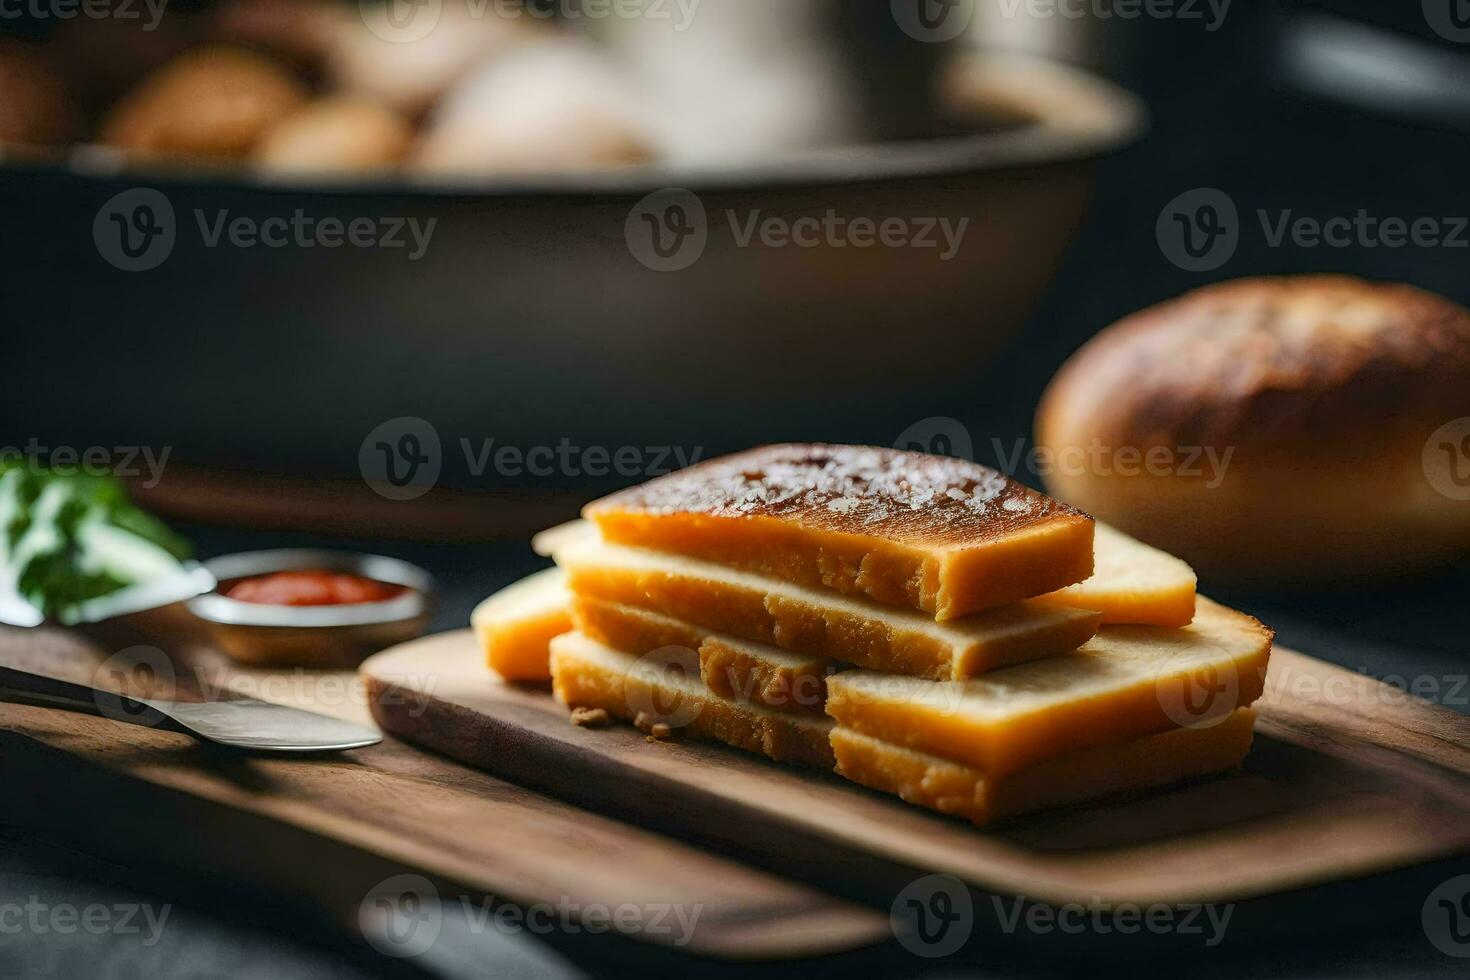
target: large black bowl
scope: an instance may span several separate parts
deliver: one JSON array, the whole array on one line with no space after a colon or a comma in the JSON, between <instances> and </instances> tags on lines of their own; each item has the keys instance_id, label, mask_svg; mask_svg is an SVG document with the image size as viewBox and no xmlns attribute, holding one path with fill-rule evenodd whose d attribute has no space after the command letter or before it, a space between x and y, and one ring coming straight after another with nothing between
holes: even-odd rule
<instances>
[{"instance_id":1,"label":"large black bowl","mask_svg":"<svg viewBox=\"0 0 1470 980\"><path fill-rule=\"evenodd\" d=\"M1029 312L1082 217L1093 161L1136 137L1145 115L1133 97L1085 73L1036 60L979 61L960 73L967 99L1011 123L966 135L835 150L748 167L676 172L656 169L458 185L396 181L285 183L247 175L125 170L82 156L61 164L12 161L0 171L4 311L0 444L169 447L174 461L356 477L370 432L403 415L428 421L441 441L440 481L453 484L575 487L629 480L560 464L550 473L474 464L489 438L498 446L677 446L709 453L773 438L893 439L892 425L963 389ZM313 221L369 219L377 236L402 222L405 247L245 247L207 240L221 218L277 229L298 213ZM837 222L809 248L739 235L756 216ZM930 235L939 247L853 244L849 221L903 218L904 235ZM671 249L678 229L698 228L701 207L705 232L663 258L650 245L656 228ZM947 255L940 222L969 221L953 255ZM425 251L415 259L409 222L435 223Z\"/></svg>"}]
</instances>

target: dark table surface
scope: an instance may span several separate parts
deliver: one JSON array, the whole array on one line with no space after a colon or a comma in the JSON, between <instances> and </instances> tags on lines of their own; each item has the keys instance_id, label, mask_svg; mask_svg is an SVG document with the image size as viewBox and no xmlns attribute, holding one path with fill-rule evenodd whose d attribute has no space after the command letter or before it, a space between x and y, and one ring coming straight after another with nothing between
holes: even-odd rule
<instances>
[{"instance_id":1,"label":"dark table surface","mask_svg":"<svg viewBox=\"0 0 1470 980\"><path fill-rule=\"evenodd\" d=\"M1218 187L1230 194L1244 215L1263 208L1326 217L1367 209L1408 218L1466 212L1470 143L1463 133L1428 128L1319 101L1293 90L1277 72L1280 8L1262 5L1233 11L1219 32L1165 20L1114 25L1109 70L1147 98L1155 114L1153 136L1104 165L1093 214L1024 337L996 368L978 377L967 403L933 407L972 425L981 459L991 438L1025 438L1036 397L1055 368L1085 337L1133 309L1214 279L1261 273L1330 270L1411 281L1470 301L1465 250L1277 247L1244 229L1235 257L1213 273L1191 273L1170 264L1154 237L1155 220L1166 202L1192 187ZM383 958L345 937L292 926L296 918L265 896L242 896L214 881L160 880L149 869L122 867L87 852L82 844L0 827L0 977L176 977L537 976L702 973L698 964L624 943L559 937L549 943L452 930L431 956L411 963ZM1470 870L1470 861L1452 861L1241 907L1223 942L1206 950L1171 936L1091 937L1096 943L1056 946L979 932L963 963L944 968L947 975L1015 976L1185 968L1200 976L1464 977L1470 960L1448 957L1430 942L1419 916L1434 887ZM1424 579L1315 596L1236 593L1204 582L1201 587L1277 626L1281 643L1433 696L1461 712L1470 711L1470 649L1463 628L1470 569L1462 568ZM189 528L204 555L281 544L336 544L390 553L421 563L438 575L444 594L435 629L461 628L476 600L542 564L523 543L441 546L326 541L306 536ZM16 927L26 909L98 906L169 910L155 943L148 934ZM932 971L936 965L888 949L828 962L767 968L766 973L892 975Z\"/></svg>"}]
</instances>

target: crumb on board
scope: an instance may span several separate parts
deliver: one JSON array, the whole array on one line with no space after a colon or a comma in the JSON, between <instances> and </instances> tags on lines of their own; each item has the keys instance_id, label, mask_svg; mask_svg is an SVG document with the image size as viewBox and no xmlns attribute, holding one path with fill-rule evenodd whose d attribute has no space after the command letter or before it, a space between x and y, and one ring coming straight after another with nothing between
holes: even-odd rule
<instances>
[{"instance_id":1,"label":"crumb on board","mask_svg":"<svg viewBox=\"0 0 1470 980\"><path fill-rule=\"evenodd\" d=\"M634 720L634 725L648 736L649 742L665 740L671 737L672 729L667 723L655 721L654 717L645 712L639 712Z\"/></svg>"},{"instance_id":2,"label":"crumb on board","mask_svg":"<svg viewBox=\"0 0 1470 980\"><path fill-rule=\"evenodd\" d=\"M579 707L572 709L570 719L573 724L580 727L599 727L606 726L610 721L610 717L607 711L601 708L587 708Z\"/></svg>"}]
</instances>

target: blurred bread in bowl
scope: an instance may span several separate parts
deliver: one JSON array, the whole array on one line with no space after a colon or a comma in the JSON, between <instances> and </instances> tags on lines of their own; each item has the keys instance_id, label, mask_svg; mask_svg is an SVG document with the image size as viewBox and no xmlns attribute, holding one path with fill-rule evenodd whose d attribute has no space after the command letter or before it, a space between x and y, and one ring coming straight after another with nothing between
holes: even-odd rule
<instances>
[{"instance_id":1,"label":"blurred bread in bowl","mask_svg":"<svg viewBox=\"0 0 1470 980\"><path fill-rule=\"evenodd\" d=\"M86 9L94 14L62 20L43 46L65 80L70 93L89 122L95 123L104 118L116 100L146 77L197 43L197 19L190 13L175 10L163 3L150 8L133 0L93 0ZM110 16L98 17L96 11L110 11ZM130 9L135 16L125 16Z\"/></svg>"},{"instance_id":2,"label":"blurred bread in bowl","mask_svg":"<svg viewBox=\"0 0 1470 980\"><path fill-rule=\"evenodd\" d=\"M300 174L378 171L395 166L407 153L413 138L412 128L401 115L385 106L363 99L347 97L329 97L313 101L288 117L266 134L255 152L256 163L264 170L280 174Z\"/></svg>"},{"instance_id":3,"label":"blurred bread in bowl","mask_svg":"<svg viewBox=\"0 0 1470 980\"><path fill-rule=\"evenodd\" d=\"M0 38L0 146L46 147L63 143L72 133L75 123L71 106L62 81L32 47L19 42Z\"/></svg>"},{"instance_id":4,"label":"blurred bread in bowl","mask_svg":"<svg viewBox=\"0 0 1470 980\"><path fill-rule=\"evenodd\" d=\"M439 174L526 174L576 171L635 165L650 161L656 155L641 119L641 105L629 84L595 48L570 39L534 45L516 52L470 76L440 104L430 118L414 158L416 170Z\"/></svg>"},{"instance_id":5,"label":"blurred bread in bowl","mask_svg":"<svg viewBox=\"0 0 1470 980\"><path fill-rule=\"evenodd\" d=\"M472 70L546 34L547 28L523 10L518 12L492 0L474 5L464 0L446 0L418 8L406 21L401 6L386 2L360 4L360 17L344 19L336 25L326 47L326 75L332 88L373 98L417 119Z\"/></svg>"},{"instance_id":6,"label":"blurred bread in bowl","mask_svg":"<svg viewBox=\"0 0 1470 980\"><path fill-rule=\"evenodd\" d=\"M1208 580L1305 585L1381 577L1443 565L1470 551L1470 310L1414 287L1337 275L1247 279L1210 286L1131 315L1098 335L1067 362L1043 396L1036 422L1037 444L1050 462L1046 483L1054 495L1127 532L1188 560Z\"/></svg>"},{"instance_id":7,"label":"blurred bread in bowl","mask_svg":"<svg viewBox=\"0 0 1470 980\"><path fill-rule=\"evenodd\" d=\"M343 22L357 17L357 10L334 0L220 0L208 8L205 34L210 40L254 48L280 59L298 70L315 73L322 68L333 40L337 36Z\"/></svg>"},{"instance_id":8,"label":"blurred bread in bowl","mask_svg":"<svg viewBox=\"0 0 1470 980\"><path fill-rule=\"evenodd\" d=\"M218 44L192 50L159 69L120 101L102 126L101 142L140 157L168 156L196 160L236 160L248 158L264 133L307 101L307 89L293 74L273 60L248 50Z\"/></svg>"}]
</instances>

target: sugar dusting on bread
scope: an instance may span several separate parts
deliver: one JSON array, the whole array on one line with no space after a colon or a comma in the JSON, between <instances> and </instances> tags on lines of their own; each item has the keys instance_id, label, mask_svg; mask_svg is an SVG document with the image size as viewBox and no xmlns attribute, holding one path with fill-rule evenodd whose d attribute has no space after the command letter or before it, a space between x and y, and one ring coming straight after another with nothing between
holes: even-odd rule
<instances>
[{"instance_id":1,"label":"sugar dusting on bread","mask_svg":"<svg viewBox=\"0 0 1470 980\"><path fill-rule=\"evenodd\" d=\"M919 518L948 526L978 524L1019 526L1056 515L1079 513L990 469L970 461L897 450L865 447L791 444L766 447L708 462L615 495L595 506L631 507L656 513L696 513L719 517L800 517L804 523L832 527L910 524Z\"/></svg>"}]
</instances>

